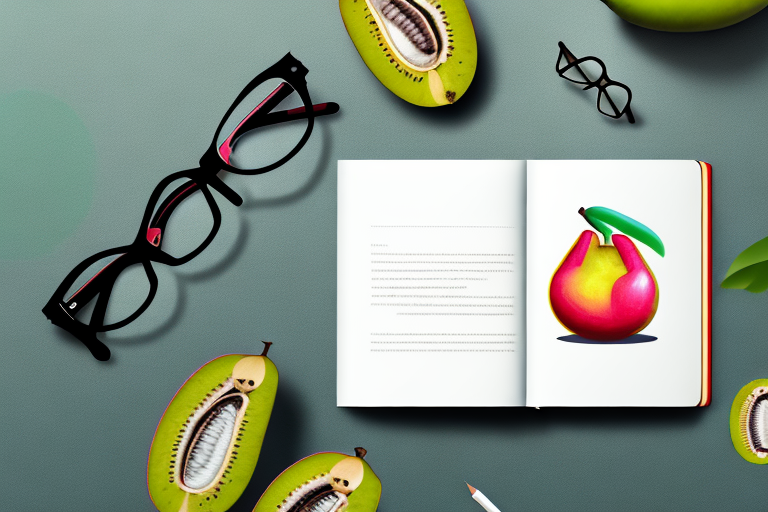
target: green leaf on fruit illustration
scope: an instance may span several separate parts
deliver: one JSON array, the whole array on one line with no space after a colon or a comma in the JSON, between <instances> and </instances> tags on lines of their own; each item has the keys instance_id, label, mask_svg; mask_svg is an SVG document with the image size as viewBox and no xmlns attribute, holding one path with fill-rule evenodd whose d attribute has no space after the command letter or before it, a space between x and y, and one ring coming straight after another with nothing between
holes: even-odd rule
<instances>
[{"instance_id":1,"label":"green leaf on fruit illustration","mask_svg":"<svg viewBox=\"0 0 768 512\"><path fill-rule=\"evenodd\" d=\"M605 244L610 244L613 232L611 226L619 230L625 234L641 242L649 247L664 258L665 250L663 243L657 234L652 230L643 224L617 211L604 207L592 207L587 209L582 208L578 211L587 221L591 225L603 235Z\"/></svg>"},{"instance_id":2,"label":"green leaf on fruit illustration","mask_svg":"<svg viewBox=\"0 0 768 512\"><path fill-rule=\"evenodd\" d=\"M720 287L734 289L743 289L753 293L760 293L768 290L768 237L755 243L738 255L729 268L723 281Z\"/></svg>"},{"instance_id":3,"label":"green leaf on fruit illustration","mask_svg":"<svg viewBox=\"0 0 768 512\"><path fill-rule=\"evenodd\" d=\"M656 340L657 337L638 335L654 319L659 303L659 286L653 273L632 239L646 245L663 257L665 253L664 245L658 235L645 225L615 210L599 206L578 210L585 219L605 240L601 243L597 233L591 230L583 231L555 271L550 283L549 295L552 312L563 327L575 335L557 338L563 341L583 343L605 342L622 343L637 343ZM613 229L623 232L614 234Z\"/></svg>"}]
</instances>

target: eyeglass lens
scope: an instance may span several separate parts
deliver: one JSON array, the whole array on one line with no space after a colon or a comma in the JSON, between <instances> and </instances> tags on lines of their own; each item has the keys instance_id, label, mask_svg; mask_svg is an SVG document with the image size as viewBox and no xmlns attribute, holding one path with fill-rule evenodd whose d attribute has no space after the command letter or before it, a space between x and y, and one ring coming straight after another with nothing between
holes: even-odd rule
<instances>
[{"instance_id":1,"label":"eyeglass lens","mask_svg":"<svg viewBox=\"0 0 768 512\"><path fill-rule=\"evenodd\" d=\"M108 274L120 266L121 260L126 255L120 254L115 254L96 260L78 276L74 280L64 296L59 298L65 303L67 313L81 322L87 324L91 321L92 316L99 299L97 284L99 279L110 280L111 276L114 281L106 308L103 323L106 326L120 322L132 315L141 307L150 295L151 285L143 264L137 263L129 266L121 271L116 279ZM103 288L100 293L108 293Z\"/></svg>"},{"instance_id":2,"label":"eyeglass lens","mask_svg":"<svg viewBox=\"0 0 768 512\"><path fill-rule=\"evenodd\" d=\"M216 146L222 159L237 168L246 170L263 168L279 161L287 155L298 145L309 128L309 122L306 116L296 115L283 118L283 122L270 124L270 115L274 117L277 112L285 110L298 112L309 106L304 104L298 93L286 82L278 78L271 78L257 85L236 107L224 123L216 142Z\"/></svg>"},{"instance_id":3,"label":"eyeglass lens","mask_svg":"<svg viewBox=\"0 0 768 512\"><path fill-rule=\"evenodd\" d=\"M573 82L585 85L589 84L593 84L599 81L605 75L605 70L601 63L594 59L587 58L563 71L570 63L564 52L561 52L558 66L561 76Z\"/></svg>"},{"instance_id":4,"label":"eyeglass lens","mask_svg":"<svg viewBox=\"0 0 768 512\"><path fill-rule=\"evenodd\" d=\"M214 228L214 217L209 203L197 183L188 178L181 178L173 181L163 188L158 200L154 206L154 211L147 229L147 240L154 245L158 246L167 254L175 258L182 258L194 251L204 243Z\"/></svg>"},{"instance_id":5,"label":"eyeglass lens","mask_svg":"<svg viewBox=\"0 0 768 512\"><path fill-rule=\"evenodd\" d=\"M626 108L629 100L629 95L627 89L619 85L612 84L607 86L602 90L600 92L598 100L598 109L604 114L613 117L619 117Z\"/></svg>"}]
</instances>

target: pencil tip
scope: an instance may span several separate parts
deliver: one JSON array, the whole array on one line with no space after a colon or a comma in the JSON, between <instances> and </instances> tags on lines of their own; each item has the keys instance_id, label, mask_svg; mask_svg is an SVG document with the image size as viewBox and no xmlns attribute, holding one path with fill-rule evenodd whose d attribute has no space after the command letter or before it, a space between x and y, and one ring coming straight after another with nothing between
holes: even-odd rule
<instances>
[{"instance_id":1,"label":"pencil tip","mask_svg":"<svg viewBox=\"0 0 768 512\"><path fill-rule=\"evenodd\" d=\"M465 482L469 489L471 493L472 494L474 495L476 491L476 488L475 488L469 484L465 481Z\"/></svg>"}]
</instances>

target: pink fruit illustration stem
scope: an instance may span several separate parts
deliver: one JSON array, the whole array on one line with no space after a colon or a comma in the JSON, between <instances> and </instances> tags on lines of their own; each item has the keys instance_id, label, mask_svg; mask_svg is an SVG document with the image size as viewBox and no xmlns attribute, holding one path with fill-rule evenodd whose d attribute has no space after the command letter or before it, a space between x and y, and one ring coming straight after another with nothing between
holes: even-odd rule
<instances>
[{"instance_id":1,"label":"pink fruit illustration stem","mask_svg":"<svg viewBox=\"0 0 768 512\"><path fill-rule=\"evenodd\" d=\"M586 211L584 207L582 207L577 211L594 229L602 234L604 239L604 244L612 244L612 239L611 237L613 232L611 228L600 220L592 218L586 215Z\"/></svg>"}]
</instances>

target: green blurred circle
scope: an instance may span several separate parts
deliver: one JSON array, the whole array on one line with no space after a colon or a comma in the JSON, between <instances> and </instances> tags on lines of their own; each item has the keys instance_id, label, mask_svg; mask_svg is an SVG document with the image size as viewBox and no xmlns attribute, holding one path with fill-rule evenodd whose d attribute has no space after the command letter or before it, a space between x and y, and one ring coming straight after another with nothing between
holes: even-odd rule
<instances>
[{"instance_id":1,"label":"green blurred circle","mask_svg":"<svg viewBox=\"0 0 768 512\"><path fill-rule=\"evenodd\" d=\"M94 145L85 124L67 104L49 95L31 91L18 91L0 97L0 165L2 169L2 185L0 191L0 259L22 259L50 254L60 242L73 233L90 208L93 196L96 162Z\"/></svg>"}]
</instances>

